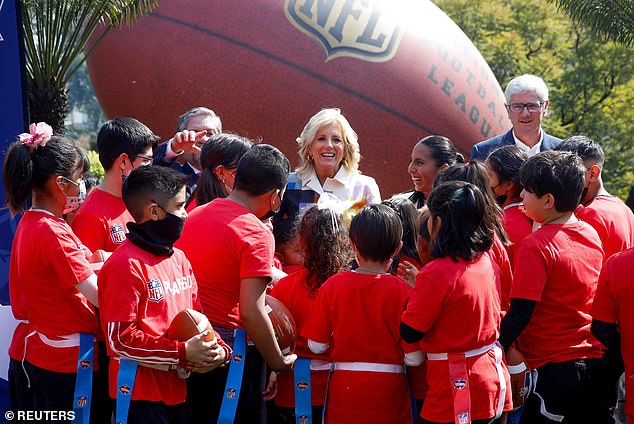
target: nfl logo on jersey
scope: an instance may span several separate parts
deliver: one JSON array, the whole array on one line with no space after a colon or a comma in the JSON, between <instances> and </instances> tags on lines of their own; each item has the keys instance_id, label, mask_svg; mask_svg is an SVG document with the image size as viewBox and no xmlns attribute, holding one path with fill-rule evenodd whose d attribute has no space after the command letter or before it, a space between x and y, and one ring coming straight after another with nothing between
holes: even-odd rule
<instances>
[{"instance_id":1,"label":"nfl logo on jersey","mask_svg":"<svg viewBox=\"0 0 634 424\"><path fill-rule=\"evenodd\" d=\"M123 242L126 238L126 237L123 224L114 224L110 229L110 233L112 241L117 244L119 244Z\"/></svg>"},{"instance_id":2,"label":"nfl logo on jersey","mask_svg":"<svg viewBox=\"0 0 634 424\"><path fill-rule=\"evenodd\" d=\"M469 414L465 412L463 413L458 414L458 423L461 424L468 424L469 422Z\"/></svg>"},{"instance_id":3,"label":"nfl logo on jersey","mask_svg":"<svg viewBox=\"0 0 634 424\"><path fill-rule=\"evenodd\" d=\"M148 292L148 298L150 301L157 302L161 301L164 298L165 294L163 286L160 280L156 279L152 279L151 281L147 282Z\"/></svg>"}]
</instances>

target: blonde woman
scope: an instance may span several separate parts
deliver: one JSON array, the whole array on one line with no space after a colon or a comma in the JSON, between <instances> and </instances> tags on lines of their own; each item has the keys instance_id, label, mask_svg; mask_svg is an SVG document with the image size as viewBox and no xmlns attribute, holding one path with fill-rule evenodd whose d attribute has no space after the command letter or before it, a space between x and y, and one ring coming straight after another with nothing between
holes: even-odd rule
<instances>
[{"instance_id":1,"label":"blonde woman","mask_svg":"<svg viewBox=\"0 0 634 424\"><path fill-rule=\"evenodd\" d=\"M360 152L357 135L339 109L329 108L320 111L310 119L297 139L299 150L300 163L295 172L290 175L287 194L289 208L285 212L296 213L315 203L326 204L342 213L351 207L356 209L366 204L380 203L381 199L379 188L373 177L362 175L359 170ZM293 191L301 191L306 193L298 193Z\"/></svg>"}]
</instances>

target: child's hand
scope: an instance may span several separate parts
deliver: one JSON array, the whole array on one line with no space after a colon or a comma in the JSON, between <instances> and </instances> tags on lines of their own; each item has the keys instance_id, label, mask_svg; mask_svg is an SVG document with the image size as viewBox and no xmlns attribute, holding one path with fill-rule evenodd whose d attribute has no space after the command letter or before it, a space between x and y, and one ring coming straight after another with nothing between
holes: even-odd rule
<instances>
[{"instance_id":1,"label":"child's hand","mask_svg":"<svg viewBox=\"0 0 634 424\"><path fill-rule=\"evenodd\" d=\"M268 384L266 388L263 392L263 399L264 401L268 401L274 399L276 395L277 391L277 383L276 381L277 373L273 372L271 372L269 376L269 379Z\"/></svg>"},{"instance_id":2,"label":"child's hand","mask_svg":"<svg viewBox=\"0 0 634 424\"><path fill-rule=\"evenodd\" d=\"M192 370L205 369L209 368L215 362L217 354L211 348L218 344L215 339L208 342L202 340L209 335L211 331L207 330L191 338L185 342L186 358L188 365Z\"/></svg>"},{"instance_id":3,"label":"child's hand","mask_svg":"<svg viewBox=\"0 0 634 424\"><path fill-rule=\"evenodd\" d=\"M397 271L397 276L404 281L413 288L415 284L417 273L418 275L418 269L414 265L407 261L403 261L402 263L399 263Z\"/></svg>"},{"instance_id":4,"label":"child's hand","mask_svg":"<svg viewBox=\"0 0 634 424\"><path fill-rule=\"evenodd\" d=\"M101 249L95 251L91 257L89 259L89 263L97 263L101 262L102 263L112 254L111 252L107 252Z\"/></svg>"},{"instance_id":5,"label":"child's hand","mask_svg":"<svg viewBox=\"0 0 634 424\"><path fill-rule=\"evenodd\" d=\"M193 372L200 373L205 373L211 371L220 366L226 363L227 359L227 352L221 345L217 343L217 339L210 342L212 344L211 349L211 362L207 362L202 365L196 364L188 361L187 365L189 369Z\"/></svg>"},{"instance_id":6,"label":"child's hand","mask_svg":"<svg viewBox=\"0 0 634 424\"><path fill-rule=\"evenodd\" d=\"M296 354L292 354L290 355L286 355L282 357L282 359L281 363L275 365L269 364L270 368L275 371L279 372L283 371L287 371L293 369L297 356Z\"/></svg>"}]
</instances>

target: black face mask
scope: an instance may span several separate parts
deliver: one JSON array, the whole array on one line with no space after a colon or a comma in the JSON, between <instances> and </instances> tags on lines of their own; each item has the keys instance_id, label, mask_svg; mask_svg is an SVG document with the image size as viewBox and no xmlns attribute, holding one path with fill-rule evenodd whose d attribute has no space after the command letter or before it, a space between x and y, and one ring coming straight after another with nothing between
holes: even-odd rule
<instances>
[{"instance_id":1,"label":"black face mask","mask_svg":"<svg viewBox=\"0 0 634 424\"><path fill-rule=\"evenodd\" d=\"M589 190L589 186L586 187L585 186L580 197L579 202L581 203L587 194Z\"/></svg>"},{"instance_id":2,"label":"black face mask","mask_svg":"<svg viewBox=\"0 0 634 424\"><path fill-rule=\"evenodd\" d=\"M269 210L269 212L257 218L260 219L262 221L264 221L276 215L277 211Z\"/></svg>"},{"instance_id":3,"label":"black face mask","mask_svg":"<svg viewBox=\"0 0 634 424\"><path fill-rule=\"evenodd\" d=\"M273 211L272 209L268 209L270 210L265 214L257 218L260 219L262 221L264 221L272 217L279 212L279 208L277 211ZM271 198L273 194L272 192L271 196Z\"/></svg>"},{"instance_id":4,"label":"black face mask","mask_svg":"<svg viewBox=\"0 0 634 424\"><path fill-rule=\"evenodd\" d=\"M505 203L507 199L507 195L505 194L503 195L495 195L495 199L498 205L501 206Z\"/></svg>"},{"instance_id":5,"label":"black face mask","mask_svg":"<svg viewBox=\"0 0 634 424\"><path fill-rule=\"evenodd\" d=\"M130 241L143 249L160 256L171 256L173 253L173 245L180 237L184 228L185 219L170 213L166 211L166 217L162 220L155 221L149 220L139 224L131 222L127 223L129 232L127 236Z\"/></svg>"}]
</instances>

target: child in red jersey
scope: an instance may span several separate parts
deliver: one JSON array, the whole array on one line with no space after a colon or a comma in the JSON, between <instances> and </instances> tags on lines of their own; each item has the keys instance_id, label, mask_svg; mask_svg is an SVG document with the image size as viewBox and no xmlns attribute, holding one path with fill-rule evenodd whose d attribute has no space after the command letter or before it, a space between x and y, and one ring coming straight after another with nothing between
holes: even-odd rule
<instances>
[{"instance_id":1,"label":"child in red jersey","mask_svg":"<svg viewBox=\"0 0 634 424\"><path fill-rule=\"evenodd\" d=\"M603 260L603 252L598 235L590 225L577 219L573 212L577 206L583 190L585 169L579 157L571 152L546 151L533 156L525 162L520 171L523 188L522 196L527 215L542 226L522 241L516 254L510 309L501 324L500 342L507 350L517 338L518 346L530 367L537 370L538 376L534 394L525 401L521 423L537 423L559 421L566 423L603 423L611 421L602 380L605 371L600 344L590 333L590 310Z\"/></svg>"},{"instance_id":2,"label":"child in red jersey","mask_svg":"<svg viewBox=\"0 0 634 424\"><path fill-rule=\"evenodd\" d=\"M173 243L179 238L187 215L185 211L185 186L188 176L171 169L162 167L142 167L131 172L123 185L123 201L137 223L128 223L129 236L106 262L99 275L100 314L107 338L110 361L110 397L117 398L119 362L122 358L137 361L139 365L135 376L128 418L128 423L186 423L185 401L186 395L186 382L179 374L177 367L203 372L209 371L225 363L230 351L216 333L216 341L206 342L201 340L208 335L208 331L183 342L166 338L165 334L174 316L185 308L200 310L196 283L191 266L181 250L173 248Z\"/></svg>"},{"instance_id":3,"label":"child in red jersey","mask_svg":"<svg viewBox=\"0 0 634 424\"><path fill-rule=\"evenodd\" d=\"M419 273L406 310L402 315L401 336L408 342L420 342L422 350L427 353L427 382L429 387L421 413L422 423L472 422L485 423L511 409L508 370L503 360L502 350L496 342L499 334L501 270L494 263L491 255L487 254L494 242L496 212L490 209L481 191L472 184L459 181L449 181L438 186L432 191L427 204L430 214L428 229L431 236L431 254L435 259L426 264Z\"/></svg>"},{"instance_id":4,"label":"child in red jersey","mask_svg":"<svg viewBox=\"0 0 634 424\"><path fill-rule=\"evenodd\" d=\"M634 249L629 249L614 255L606 261L602 269L591 311L592 318L591 333L608 348L608 354L612 357L621 356L625 369L625 375L626 393L634 393L634 309L632 305L634 301L634 288L632 276L634 272ZM625 407L628 422L634 422L634 402L626 398Z\"/></svg>"},{"instance_id":5,"label":"child in red jersey","mask_svg":"<svg viewBox=\"0 0 634 424\"><path fill-rule=\"evenodd\" d=\"M88 197L73 219L72 228L88 248L95 252L100 249L108 252L112 252L125 240L126 224L134 220L126 209L121 197L121 191L123 180L136 167L152 164L152 151L153 147L159 139L149 128L133 118L121 117L107 122L101 127L97 139L97 147L100 161L105 171L103 182Z\"/></svg>"},{"instance_id":6,"label":"child in red jersey","mask_svg":"<svg viewBox=\"0 0 634 424\"><path fill-rule=\"evenodd\" d=\"M616 196L612 195L605 190L601 176L605 158L603 150L597 142L586 136L571 136L563 141L555 150L570 151L577 154L581 158L586 169L584 188L579 205L575 211L575 216L591 225L597 232L602 243L604 252L604 259L624 250L634 247L634 215L629 207ZM604 353L604 360L609 377L610 393L614 393L623 369L621 357L613 356L616 350ZM611 402L616 403L616 394Z\"/></svg>"},{"instance_id":7,"label":"child in red jersey","mask_svg":"<svg viewBox=\"0 0 634 424\"><path fill-rule=\"evenodd\" d=\"M408 345L399 338L399 318L407 302L411 288L404 282L387 271L393 259L401 247L402 225L396 213L388 206L377 204L364 207L352 220L349 231L350 239L359 267L355 270L342 272L328 279L319 290L315 304L301 334L307 339L310 350L317 354L326 352L331 346L330 356L334 363L334 370L330 378L325 409L325 423L411 423L412 415L406 378L404 372L404 365L419 365L424 358L417 346Z\"/></svg>"},{"instance_id":8,"label":"child in red jersey","mask_svg":"<svg viewBox=\"0 0 634 424\"><path fill-rule=\"evenodd\" d=\"M313 423L321 423L321 418L330 366L329 357L322 355L316 355L309 350L307 339L302 336L302 330L309 316L320 287L328 278L339 272L352 261L352 255L343 218L329 209L319 209L314 205L306 211L302 217L298 232L301 249L303 253L303 266L296 272L282 279L276 284L271 293L288 307L294 318L298 335L295 353L300 357L311 359L311 390L313 411L312 412ZM275 402L278 407L281 422L295 422L295 404L293 372L283 372L278 374Z\"/></svg>"},{"instance_id":9,"label":"child in red jersey","mask_svg":"<svg viewBox=\"0 0 634 424\"><path fill-rule=\"evenodd\" d=\"M520 194L523 188L519 178L519 170L527 158L526 153L514 145L499 148L490 153L485 163L491 186L497 202L503 210L501 222L511 243L506 248L511 266L514 262L515 254L521 241L528 235L532 233L533 223L526 215Z\"/></svg>"},{"instance_id":10,"label":"child in red jersey","mask_svg":"<svg viewBox=\"0 0 634 424\"><path fill-rule=\"evenodd\" d=\"M296 355L283 355L276 341L271 322L265 309L265 290L271 279L274 250L274 234L261 222L273 216L280 207L290 168L288 160L281 152L272 146L261 144L252 147L238 162L233 191L225 198L219 198L196 208L189 217L178 244L190 260L198 283L200 299L204 312L215 329L230 343L235 329L245 330L254 344L247 345L243 376L234 423L252 423L260 422L260 412L263 407L262 386L263 358L273 371L291 370ZM228 375L227 366L206 374L194 374L188 381L188 409L189 419L196 422L215 422L220 414Z\"/></svg>"},{"instance_id":11,"label":"child in red jersey","mask_svg":"<svg viewBox=\"0 0 634 424\"><path fill-rule=\"evenodd\" d=\"M73 411L81 338L87 340L88 349L97 331L97 278L89 263L90 252L82 244L62 217L63 213L81 198L83 161L72 139L61 136L51 136L53 130L45 123L31 124L30 134L22 134L19 140L10 146L3 165L3 179L8 206L12 214L24 212L13 241L9 275L9 283L14 317L23 322L16 328L9 352L11 357L9 373L13 408L20 409L30 404L36 411ZM32 207L25 211L26 201L30 195ZM33 401L19 397L34 396ZM23 368L28 373L28 382L23 372Z\"/></svg>"},{"instance_id":12,"label":"child in red jersey","mask_svg":"<svg viewBox=\"0 0 634 424\"><path fill-rule=\"evenodd\" d=\"M494 223L495 229L494 243L488 253L500 268L502 272L501 293L501 302L502 314L508 310L510 300L509 295L512 282L512 274L511 263L506 248L509 244L509 240L501 220L500 221L501 210L495 199L494 193L492 189L486 167L479 161L472 160L465 164L456 164L441 171L437 176L434 182L434 188L441 183L451 181L462 181L470 183L478 187L485 198L487 208L495 213Z\"/></svg>"}]
</instances>

